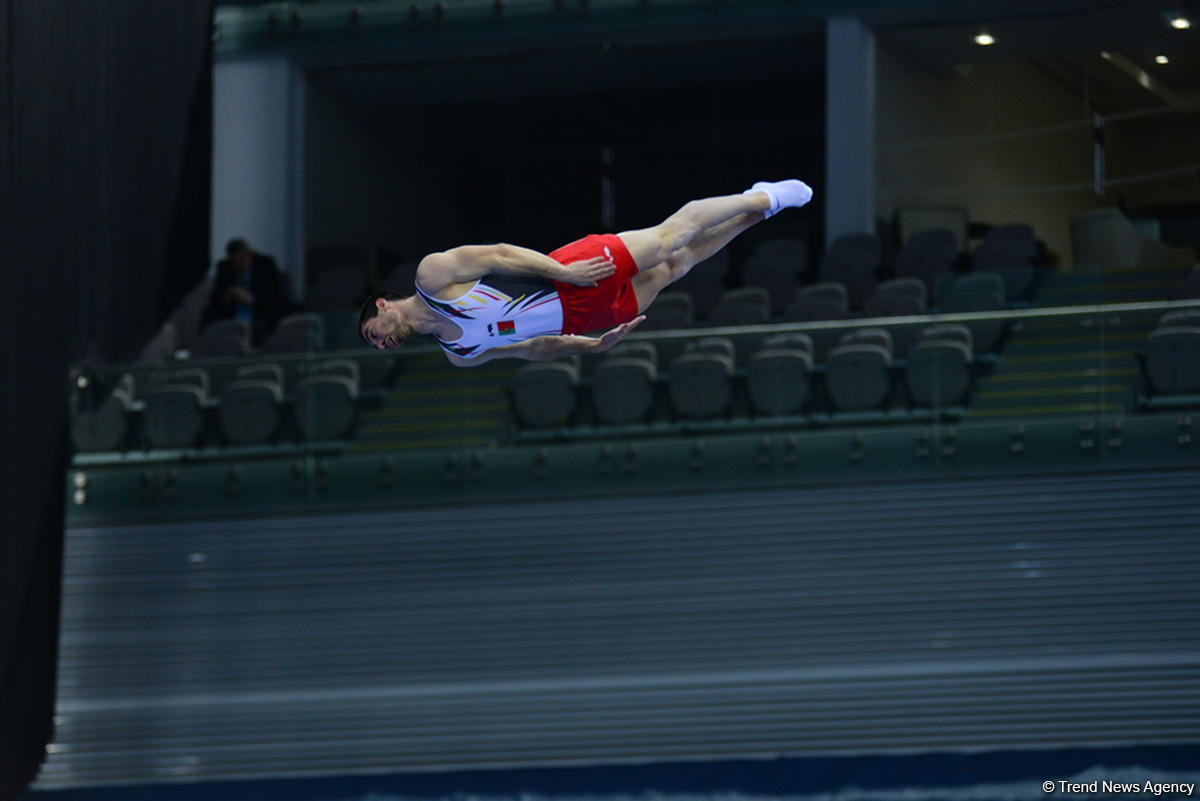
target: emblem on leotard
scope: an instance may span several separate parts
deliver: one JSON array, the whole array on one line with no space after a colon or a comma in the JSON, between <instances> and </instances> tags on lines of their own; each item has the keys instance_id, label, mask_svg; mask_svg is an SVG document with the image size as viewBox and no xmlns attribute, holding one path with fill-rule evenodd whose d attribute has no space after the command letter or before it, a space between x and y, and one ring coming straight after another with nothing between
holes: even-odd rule
<instances>
[{"instance_id":1,"label":"emblem on leotard","mask_svg":"<svg viewBox=\"0 0 1200 801\"><path fill-rule=\"evenodd\" d=\"M511 335L515 334L515 323L512 321L499 321L497 324L497 330L500 335Z\"/></svg>"}]
</instances>

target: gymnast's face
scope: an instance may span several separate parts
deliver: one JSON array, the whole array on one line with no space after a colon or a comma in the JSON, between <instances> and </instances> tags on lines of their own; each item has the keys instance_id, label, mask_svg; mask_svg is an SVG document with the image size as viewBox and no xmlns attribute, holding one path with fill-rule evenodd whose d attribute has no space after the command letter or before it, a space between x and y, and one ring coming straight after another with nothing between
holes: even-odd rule
<instances>
[{"instance_id":1,"label":"gymnast's face","mask_svg":"<svg viewBox=\"0 0 1200 801\"><path fill-rule=\"evenodd\" d=\"M405 318L396 301L391 301L381 298L377 300L378 313L364 324L362 330L363 337L371 346L381 350L401 347L409 342L415 334L414 328Z\"/></svg>"}]
</instances>

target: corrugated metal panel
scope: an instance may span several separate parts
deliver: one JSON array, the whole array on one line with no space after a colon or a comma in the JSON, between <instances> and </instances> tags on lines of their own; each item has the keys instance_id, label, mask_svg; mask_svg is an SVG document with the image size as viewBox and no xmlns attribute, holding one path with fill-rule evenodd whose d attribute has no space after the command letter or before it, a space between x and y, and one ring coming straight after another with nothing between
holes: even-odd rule
<instances>
[{"instance_id":1,"label":"corrugated metal panel","mask_svg":"<svg viewBox=\"0 0 1200 801\"><path fill-rule=\"evenodd\" d=\"M1068 476L497 505L348 516L322 516L70 529L67 540L56 744L38 785L45 788L115 782L737 757L1181 742L1200 740L1200 471Z\"/></svg>"}]
</instances>

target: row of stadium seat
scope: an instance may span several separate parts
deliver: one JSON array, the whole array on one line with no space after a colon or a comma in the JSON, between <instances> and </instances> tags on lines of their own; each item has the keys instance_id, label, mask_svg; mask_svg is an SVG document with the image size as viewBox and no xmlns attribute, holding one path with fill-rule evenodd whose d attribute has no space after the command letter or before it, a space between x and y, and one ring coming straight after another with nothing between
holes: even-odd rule
<instances>
[{"instance_id":1,"label":"row of stadium seat","mask_svg":"<svg viewBox=\"0 0 1200 801\"><path fill-rule=\"evenodd\" d=\"M1172 311L1161 316L1154 330L1148 334L1145 351L1141 364L1146 390L1142 397L1142 405L1151 408L1200 406L1200 308Z\"/></svg>"},{"instance_id":2,"label":"row of stadium seat","mask_svg":"<svg viewBox=\"0 0 1200 801\"><path fill-rule=\"evenodd\" d=\"M629 342L612 349L584 380L575 361L529 364L517 372L511 390L513 409L521 426L550 429L573 424L583 399L588 401L598 423L618 425L648 421L656 414L656 397L665 394L673 417L695 420L718 418L730 413L739 384L743 387L754 415L801 415L822 396L835 411L881 410L893 400L899 387L907 390L905 404L923 407L956 407L965 402L975 376L971 332L965 325L933 325L922 330L902 366L893 358L891 334L884 329L871 328L848 332L819 365L812 337L800 332L768 336L741 368L737 367L733 342L721 336L691 340L665 371L660 373L656 349L651 342Z\"/></svg>"},{"instance_id":3,"label":"row of stadium seat","mask_svg":"<svg viewBox=\"0 0 1200 801\"><path fill-rule=\"evenodd\" d=\"M238 367L233 381L226 382L218 393L210 393L209 371L198 367L167 369L139 374L125 373L96 408L79 409L79 395L73 396L72 437L80 451L116 451L131 448L174 449L194 447L208 428L219 430L222 445L268 444L278 439L285 420L294 426L294 436L301 441L339 439L347 435L356 420L360 386L359 365L353 360L333 359L307 364L307 374L288 384L283 366L263 361Z\"/></svg>"}]
</instances>

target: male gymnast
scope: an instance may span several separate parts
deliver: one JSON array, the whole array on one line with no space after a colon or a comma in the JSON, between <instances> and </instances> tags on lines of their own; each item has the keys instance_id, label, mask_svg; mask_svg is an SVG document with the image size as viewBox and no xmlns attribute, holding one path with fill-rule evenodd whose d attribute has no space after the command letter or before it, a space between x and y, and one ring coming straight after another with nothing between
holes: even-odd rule
<instances>
[{"instance_id":1,"label":"male gymnast","mask_svg":"<svg viewBox=\"0 0 1200 801\"><path fill-rule=\"evenodd\" d=\"M466 368L504 357L541 361L608 350L644 320L644 312L664 288L683 277L694 265L712 256L741 232L782 210L806 205L813 192L804 182L793 179L775 182L758 182L742 194L707 198L689 202L657 226L615 234L590 235L547 254L508 244L462 246L423 257L416 272L416 294L376 293L364 302L360 316L360 335L367 344L380 350L400 347L417 334L433 334L452 364ZM607 329L599 338L582 335Z\"/></svg>"}]
</instances>

